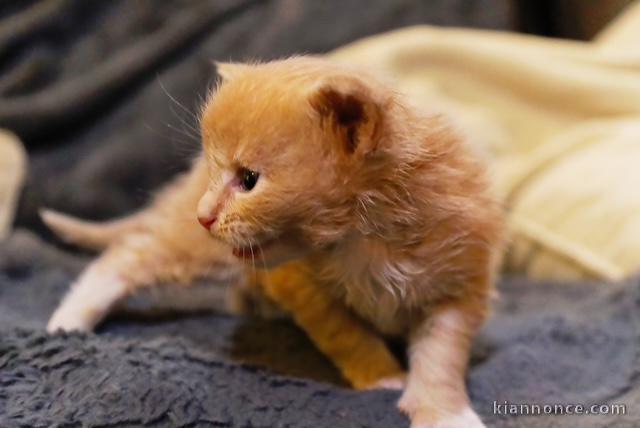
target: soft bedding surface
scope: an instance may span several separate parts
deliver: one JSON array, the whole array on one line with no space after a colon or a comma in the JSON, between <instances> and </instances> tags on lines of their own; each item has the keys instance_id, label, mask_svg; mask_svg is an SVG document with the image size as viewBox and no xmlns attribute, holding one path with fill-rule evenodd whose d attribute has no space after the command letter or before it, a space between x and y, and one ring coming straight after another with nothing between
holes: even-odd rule
<instances>
[{"instance_id":1,"label":"soft bedding surface","mask_svg":"<svg viewBox=\"0 0 640 428\"><path fill-rule=\"evenodd\" d=\"M57 250L27 231L18 231L1 247L0 260L0 427L92 426L375 427L409 426L406 420L395 408L398 391L355 392L341 386L337 373L300 332L288 322L255 320L214 313L204 313L149 317L125 315L111 319L94 334L44 334L43 327L55 304L86 259ZM637 279L616 285L588 284L548 284L508 278L500 283L501 297L494 316L475 343L468 383L474 406L491 427L545 427L572 426L591 427L638 427L640 416L635 405L640 401L640 283ZM517 417L494 414L494 402L522 404L626 404L626 416L539 416Z\"/></svg>"},{"instance_id":2,"label":"soft bedding surface","mask_svg":"<svg viewBox=\"0 0 640 428\"><path fill-rule=\"evenodd\" d=\"M268 58L299 52L323 52L363 36L406 24L427 23L508 28L507 2L496 0L419 2L355 1L302 2L292 1L129 1L95 2L55 0L21 1L0 4L0 126L12 130L25 142L30 156L29 172L16 219L17 228L0 246L0 427L98 426L369 427L408 426L408 421L395 409L396 391L355 392L343 387L337 373L291 322L256 320L209 311L182 313L144 310L147 305L133 303L129 313L113 317L94 334L44 334L44 324L69 284L87 262L90 256L56 245L37 220L37 207L44 205L88 218L107 218L130 211L144 203L155 188L185 167L198 148L193 113L214 77L210 59ZM541 283L506 277L500 284L501 295L494 316L475 343L468 383L474 406L491 427L638 426L640 415L634 406L640 399L640 282L635 278L619 284L580 283L562 284ZM501 404L508 403L553 404L627 404L626 416L505 416L494 413L494 402ZM222 307L219 285L200 285L213 288L211 307Z\"/></svg>"}]
</instances>

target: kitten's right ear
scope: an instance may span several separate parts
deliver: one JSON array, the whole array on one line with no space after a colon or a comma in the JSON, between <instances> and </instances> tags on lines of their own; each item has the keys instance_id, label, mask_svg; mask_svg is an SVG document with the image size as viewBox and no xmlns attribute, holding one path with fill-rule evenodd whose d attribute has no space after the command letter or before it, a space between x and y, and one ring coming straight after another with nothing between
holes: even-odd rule
<instances>
[{"instance_id":1,"label":"kitten's right ear","mask_svg":"<svg viewBox=\"0 0 640 428\"><path fill-rule=\"evenodd\" d=\"M232 63L213 61L214 65L215 65L217 74L221 77L223 81L229 81L233 79L242 69L244 65L240 63Z\"/></svg>"},{"instance_id":2,"label":"kitten's right ear","mask_svg":"<svg viewBox=\"0 0 640 428\"><path fill-rule=\"evenodd\" d=\"M320 84L318 88L313 89L309 100L311 105L319 114L323 118L329 119L341 142L342 151L347 154L365 155L376 150L377 144L380 137L383 121L382 106L372 90L361 80L354 77L343 76L330 79Z\"/></svg>"}]
</instances>

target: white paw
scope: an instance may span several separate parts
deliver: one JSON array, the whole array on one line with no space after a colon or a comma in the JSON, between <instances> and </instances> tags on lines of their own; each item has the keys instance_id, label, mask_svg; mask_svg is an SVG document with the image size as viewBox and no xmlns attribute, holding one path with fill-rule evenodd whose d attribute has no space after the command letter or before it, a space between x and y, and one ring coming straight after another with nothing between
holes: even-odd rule
<instances>
[{"instance_id":1,"label":"white paw","mask_svg":"<svg viewBox=\"0 0 640 428\"><path fill-rule=\"evenodd\" d=\"M416 412L411 418L411 428L485 428L485 426L478 416L470 407L467 407L459 412L454 414L444 415L439 415L434 418L433 412L427 412L423 413L420 411Z\"/></svg>"},{"instance_id":2,"label":"white paw","mask_svg":"<svg viewBox=\"0 0 640 428\"><path fill-rule=\"evenodd\" d=\"M74 311L64 305L56 310L50 319L46 328L49 333L53 333L59 330L66 331L80 331L87 332L93 330L94 324L90 318L78 311Z\"/></svg>"},{"instance_id":3,"label":"white paw","mask_svg":"<svg viewBox=\"0 0 640 428\"><path fill-rule=\"evenodd\" d=\"M107 314L111 307L126 295L127 285L117 274L107 271L101 271L92 265L82 274L79 280L70 290L52 316L47 326L47 332L54 332L58 330L69 331L91 331Z\"/></svg>"}]
</instances>

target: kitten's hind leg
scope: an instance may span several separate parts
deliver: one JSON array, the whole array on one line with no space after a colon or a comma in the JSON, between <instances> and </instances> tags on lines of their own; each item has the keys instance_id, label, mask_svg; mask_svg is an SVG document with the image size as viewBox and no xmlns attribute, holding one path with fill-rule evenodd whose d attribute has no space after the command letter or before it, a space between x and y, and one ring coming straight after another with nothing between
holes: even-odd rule
<instances>
[{"instance_id":1,"label":"kitten's hind leg","mask_svg":"<svg viewBox=\"0 0 640 428\"><path fill-rule=\"evenodd\" d=\"M170 221L178 219L180 228L188 220L195 220L195 213L198 201L205 190L208 176L203 162L199 160L194 165L191 171L180 175L158 193L152 204L128 216L102 222L97 222L80 219L48 209L41 209L39 213L43 221L59 238L68 243L95 250L101 250L130 234L148 230L154 218L166 218ZM194 212L189 216L184 214Z\"/></svg>"},{"instance_id":2,"label":"kitten's hind leg","mask_svg":"<svg viewBox=\"0 0 640 428\"><path fill-rule=\"evenodd\" d=\"M77 245L84 248L95 250L102 250L119 238L127 234L142 229L144 225L143 218L146 210L141 211L126 217L121 218L100 223L88 221L77 218L48 209L41 209L39 213L46 226L50 229L61 239L67 243Z\"/></svg>"}]
</instances>

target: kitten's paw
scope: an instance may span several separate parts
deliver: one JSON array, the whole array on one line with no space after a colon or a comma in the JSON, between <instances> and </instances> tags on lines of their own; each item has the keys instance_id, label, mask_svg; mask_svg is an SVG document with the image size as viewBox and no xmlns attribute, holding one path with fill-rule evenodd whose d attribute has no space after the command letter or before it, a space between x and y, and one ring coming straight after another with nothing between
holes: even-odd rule
<instances>
[{"instance_id":1,"label":"kitten's paw","mask_svg":"<svg viewBox=\"0 0 640 428\"><path fill-rule=\"evenodd\" d=\"M111 308L126 295L130 286L118 273L103 269L94 264L83 273L79 280L70 290L52 316L47 327L47 331L52 332L57 330L70 331L91 331L108 313Z\"/></svg>"},{"instance_id":2,"label":"kitten's paw","mask_svg":"<svg viewBox=\"0 0 640 428\"><path fill-rule=\"evenodd\" d=\"M53 314L48 323L46 328L47 332L52 333L60 330L63 331L77 331L88 332L92 330L95 323L82 314L74 311L68 310L68 308L60 307Z\"/></svg>"},{"instance_id":3,"label":"kitten's paw","mask_svg":"<svg viewBox=\"0 0 640 428\"><path fill-rule=\"evenodd\" d=\"M428 406L420 400L420 396L406 390L398 403L398 408L410 418L411 422L411 428L485 428L485 426L479 417L472 408L468 405L457 411L447 410L443 410L443 406Z\"/></svg>"},{"instance_id":4,"label":"kitten's paw","mask_svg":"<svg viewBox=\"0 0 640 428\"><path fill-rule=\"evenodd\" d=\"M435 421L430 413L423 415L419 412L412 417L411 428L486 428L485 426L478 416L470 407L466 407L465 409L458 413L450 415L440 415Z\"/></svg>"},{"instance_id":5,"label":"kitten's paw","mask_svg":"<svg viewBox=\"0 0 640 428\"><path fill-rule=\"evenodd\" d=\"M380 379L371 384L367 385L361 389L370 390L379 389L402 390L405 388L407 379L407 373L401 373L399 374L383 378Z\"/></svg>"}]
</instances>

